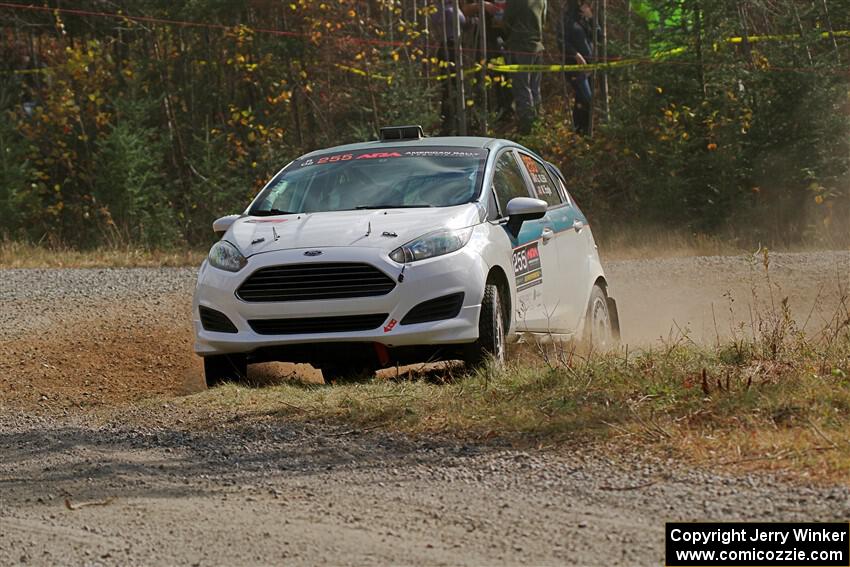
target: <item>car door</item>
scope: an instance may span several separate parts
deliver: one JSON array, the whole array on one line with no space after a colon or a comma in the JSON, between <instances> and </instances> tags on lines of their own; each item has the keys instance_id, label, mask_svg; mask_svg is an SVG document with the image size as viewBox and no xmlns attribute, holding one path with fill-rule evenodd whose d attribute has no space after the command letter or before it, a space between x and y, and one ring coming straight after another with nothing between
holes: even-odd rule
<instances>
[{"instance_id":1,"label":"car door","mask_svg":"<svg viewBox=\"0 0 850 567\"><path fill-rule=\"evenodd\" d=\"M510 239L512 248L512 261L516 283L517 295L514 305L517 329L539 332L553 331L553 315L543 298L557 296L558 274L560 270L557 249L549 243L554 233L551 222L545 217L537 220L524 222L517 237L504 228ZM512 198L533 196L530 183L522 171L516 151L511 149L505 151L497 158L493 178L493 189L498 207L497 217L504 219L507 204Z\"/></svg>"},{"instance_id":2,"label":"car door","mask_svg":"<svg viewBox=\"0 0 850 567\"><path fill-rule=\"evenodd\" d=\"M573 333L577 331L586 307L587 293L589 289L588 276L589 257L583 217L579 218L577 209L573 206L558 179L552 176L543 163L535 157L525 152L518 152L523 168L536 198L546 201L549 206L544 220L551 233L547 246L557 251L558 261L552 263L558 266L557 274L553 274L556 285L545 287L546 294L543 300L545 308L552 313L551 321L552 330L561 333ZM548 234L544 230L543 238L545 243Z\"/></svg>"}]
</instances>

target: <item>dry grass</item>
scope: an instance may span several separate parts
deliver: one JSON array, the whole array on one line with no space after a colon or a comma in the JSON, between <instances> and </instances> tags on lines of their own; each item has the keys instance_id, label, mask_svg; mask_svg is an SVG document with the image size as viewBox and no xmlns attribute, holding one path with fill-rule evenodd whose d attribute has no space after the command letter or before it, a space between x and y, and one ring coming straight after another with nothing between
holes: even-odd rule
<instances>
[{"instance_id":1,"label":"dry grass","mask_svg":"<svg viewBox=\"0 0 850 567\"><path fill-rule=\"evenodd\" d=\"M120 247L100 248L82 251L63 247L50 247L4 240L0 242L0 268L92 268L169 267L199 266L206 255L206 251L187 249L163 250L147 250L135 247Z\"/></svg>"},{"instance_id":2,"label":"dry grass","mask_svg":"<svg viewBox=\"0 0 850 567\"><path fill-rule=\"evenodd\" d=\"M775 239L768 242L761 242L750 237L743 238L730 234L689 233L664 227L626 227L604 226L593 234L597 240L603 260L620 260L660 258L750 254L755 250L767 247L773 250L788 252L801 252L813 250L834 250L845 249L849 242L821 237L812 237L806 241L790 243Z\"/></svg>"},{"instance_id":3,"label":"dry grass","mask_svg":"<svg viewBox=\"0 0 850 567\"><path fill-rule=\"evenodd\" d=\"M748 246L736 243L730 239L723 239L703 234L693 234L661 228L634 228L618 229L614 227L605 227L600 234L594 234L599 244L601 257L608 260L622 260L667 257L685 257L741 254L747 250Z\"/></svg>"},{"instance_id":4,"label":"dry grass","mask_svg":"<svg viewBox=\"0 0 850 567\"><path fill-rule=\"evenodd\" d=\"M259 388L230 385L179 401L187 407L226 410L246 417L315 420L344 424L357 431L377 428L414 434L442 434L479 440L497 436L524 444L599 443L673 453L688 461L720 467L750 469L781 468L824 479L847 479L850 472L850 335L845 330L832 344L790 344L777 357L769 353L770 345L734 343L708 349L685 343L634 353L619 352L581 357L571 353L550 357L549 365L527 353L504 370L487 369L465 376L460 368L436 369L398 380L386 377L369 382L328 386L290 382Z\"/></svg>"},{"instance_id":5,"label":"dry grass","mask_svg":"<svg viewBox=\"0 0 850 567\"><path fill-rule=\"evenodd\" d=\"M235 413L245 418L319 420L346 425L356 431L377 428L414 434L440 434L480 440L496 436L524 444L602 443L612 450L651 450L710 467L737 469L780 469L819 479L847 481L850 471L850 302L846 288L831 322L814 336L806 336L791 318L787 303L779 298L754 316L750 328L716 345L697 345L684 333L661 346L640 350L584 355L572 349L532 344L519 348L512 364L504 369L487 368L468 375L459 367L432 368L396 378L392 371L371 382L331 386L287 382L256 388L230 385L185 399L177 403Z\"/></svg>"}]
</instances>

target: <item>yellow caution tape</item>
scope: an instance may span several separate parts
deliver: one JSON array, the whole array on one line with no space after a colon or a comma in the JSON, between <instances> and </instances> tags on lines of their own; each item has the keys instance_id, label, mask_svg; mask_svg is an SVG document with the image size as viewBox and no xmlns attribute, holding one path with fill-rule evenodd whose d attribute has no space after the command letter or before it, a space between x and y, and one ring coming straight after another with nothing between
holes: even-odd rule
<instances>
[{"instance_id":1,"label":"yellow caution tape","mask_svg":"<svg viewBox=\"0 0 850 567\"><path fill-rule=\"evenodd\" d=\"M5 71L0 71L0 73L9 74L37 74L46 72L49 68L38 68L36 69L17 70Z\"/></svg>"},{"instance_id":2,"label":"yellow caution tape","mask_svg":"<svg viewBox=\"0 0 850 567\"><path fill-rule=\"evenodd\" d=\"M476 73L482 70L483 66L481 64L477 64L474 66L464 70L464 74L469 74ZM455 77L457 73L450 73L448 74L439 75L431 77L432 80L444 80Z\"/></svg>"},{"instance_id":3,"label":"yellow caution tape","mask_svg":"<svg viewBox=\"0 0 850 567\"><path fill-rule=\"evenodd\" d=\"M335 64L336 67L342 70L344 70L358 75L385 81L390 84L393 80L393 77L391 76L384 75L372 73L353 67L348 66L340 64Z\"/></svg>"},{"instance_id":4,"label":"yellow caution tape","mask_svg":"<svg viewBox=\"0 0 850 567\"><path fill-rule=\"evenodd\" d=\"M731 37L724 40L725 43L737 44L744 43L746 38L746 43L755 43L769 41L796 41L804 39L798 34L788 34L786 35L768 35L740 37ZM842 30L833 32L823 32L819 34L820 38L825 39L829 39L833 37L846 37L850 38L850 30Z\"/></svg>"},{"instance_id":5,"label":"yellow caution tape","mask_svg":"<svg viewBox=\"0 0 850 567\"><path fill-rule=\"evenodd\" d=\"M574 71L579 72L608 69L635 65L663 59L674 56L680 55L686 51L686 48L682 47L659 53L648 59L632 58L606 62L580 65L576 64L564 65L540 65L494 64L488 65L488 69L495 72L514 73L541 72L566 72Z\"/></svg>"},{"instance_id":6,"label":"yellow caution tape","mask_svg":"<svg viewBox=\"0 0 850 567\"><path fill-rule=\"evenodd\" d=\"M584 72L610 69L649 63L684 54L688 50L685 46L658 53L649 58L632 58L606 62L580 65L576 64L530 65L497 63L504 58L497 58L495 63L488 63L487 69L497 73L561 72ZM735 44L740 44L745 42L754 43L769 41L797 41L803 39L799 34L792 35L772 35L737 37L729 37L722 43ZM337 64L338 68L360 75L387 81L389 84L393 77L369 73L360 69ZM827 39L834 37L850 38L850 30L842 30L833 32L824 32L819 34L820 38ZM445 80L456 77L456 73L449 73L430 77L434 80ZM483 65L477 64L463 72L468 74L477 73L483 69ZM716 43L715 49L719 48Z\"/></svg>"},{"instance_id":7,"label":"yellow caution tape","mask_svg":"<svg viewBox=\"0 0 850 567\"><path fill-rule=\"evenodd\" d=\"M361 69L340 64L334 64L337 68L362 76L385 81L388 83L392 82L393 77L374 73L370 73ZM456 73L450 73L433 76L430 79L438 81L456 77ZM476 64L474 66L464 70L464 73L470 74L479 72L483 68L481 64Z\"/></svg>"}]
</instances>

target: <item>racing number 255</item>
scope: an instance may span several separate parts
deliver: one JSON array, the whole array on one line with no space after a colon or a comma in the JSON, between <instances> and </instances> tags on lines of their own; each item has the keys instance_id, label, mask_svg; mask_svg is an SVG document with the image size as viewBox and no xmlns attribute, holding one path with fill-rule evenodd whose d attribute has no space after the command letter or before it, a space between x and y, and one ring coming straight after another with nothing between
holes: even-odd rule
<instances>
[{"instance_id":1,"label":"racing number 255","mask_svg":"<svg viewBox=\"0 0 850 567\"><path fill-rule=\"evenodd\" d=\"M513 255L513 265L515 274L522 273L528 269L528 251L527 247L522 249L514 252Z\"/></svg>"},{"instance_id":2,"label":"racing number 255","mask_svg":"<svg viewBox=\"0 0 850 567\"><path fill-rule=\"evenodd\" d=\"M319 164L331 163L339 161L347 161L353 159L353 154L342 154L340 155L327 156L319 159L316 163Z\"/></svg>"}]
</instances>

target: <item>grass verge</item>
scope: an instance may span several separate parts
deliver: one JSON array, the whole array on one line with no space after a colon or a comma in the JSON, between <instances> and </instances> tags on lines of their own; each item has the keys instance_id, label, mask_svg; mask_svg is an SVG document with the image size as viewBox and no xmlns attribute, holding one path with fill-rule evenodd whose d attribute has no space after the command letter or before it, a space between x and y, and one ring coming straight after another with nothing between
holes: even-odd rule
<instances>
[{"instance_id":1,"label":"grass verge","mask_svg":"<svg viewBox=\"0 0 850 567\"><path fill-rule=\"evenodd\" d=\"M696 345L683 335L671 344L635 352L622 351L584 356L576 352L543 345L524 347L506 369L485 368L467 376L454 369L433 369L400 379L385 376L369 382L329 386L291 382L257 388L230 385L176 401L187 408L225 411L244 420L281 418L346 424L352 431L379 429L415 434L438 434L475 440L497 437L528 445L599 443L613 450L647 450L705 466L735 469L777 469L824 480L846 481L850 472L850 315L846 299L829 327L816 337L806 338L792 322L783 303L773 315L756 320L757 332L711 346Z\"/></svg>"},{"instance_id":2,"label":"grass verge","mask_svg":"<svg viewBox=\"0 0 850 567\"><path fill-rule=\"evenodd\" d=\"M88 250L78 250L66 247L44 246L5 240L0 240L0 269L19 268L111 268L200 266L207 252L202 250L186 249L162 250L150 250L134 247L105 247Z\"/></svg>"}]
</instances>

